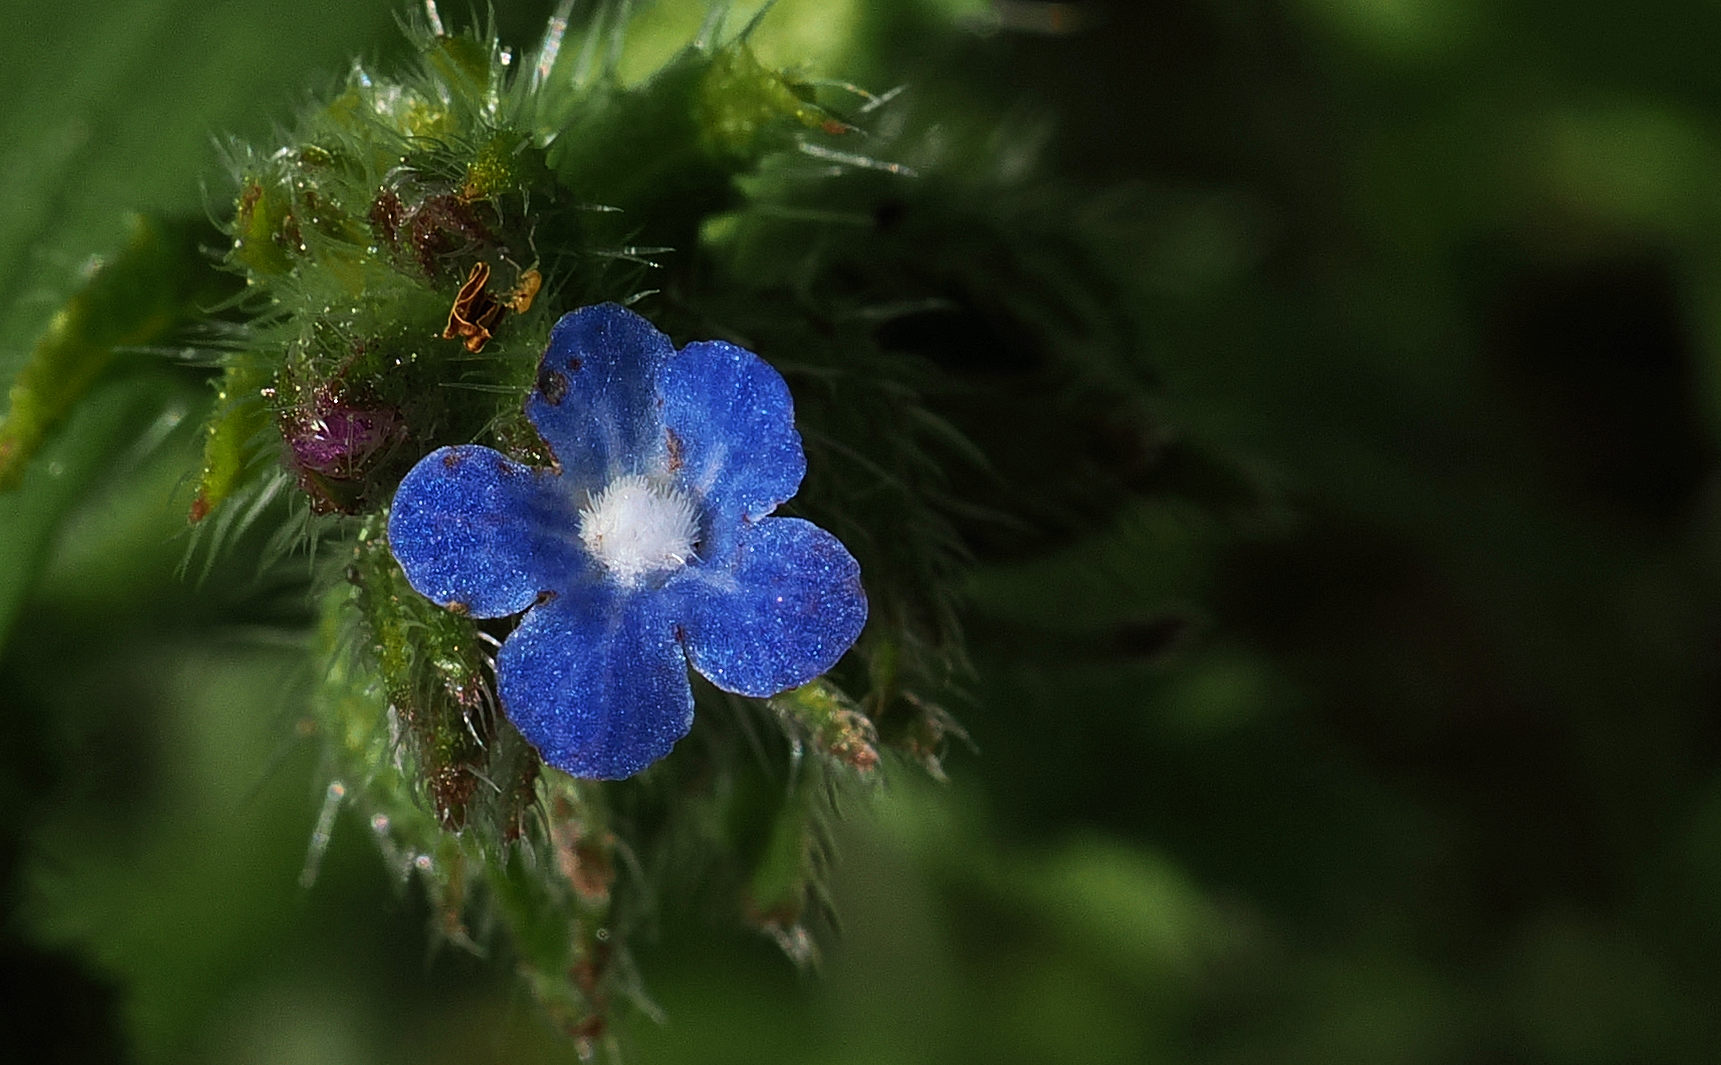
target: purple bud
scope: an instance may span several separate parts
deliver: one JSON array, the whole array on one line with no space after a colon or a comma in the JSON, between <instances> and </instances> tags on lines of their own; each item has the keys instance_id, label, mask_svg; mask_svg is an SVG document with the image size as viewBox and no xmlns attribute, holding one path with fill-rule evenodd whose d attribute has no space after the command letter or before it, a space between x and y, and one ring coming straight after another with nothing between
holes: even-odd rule
<instances>
[{"instance_id":1,"label":"purple bud","mask_svg":"<svg viewBox=\"0 0 1721 1065\"><path fill-rule=\"evenodd\" d=\"M370 459L397 439L402 426L399 414L393 408L358 406L341 397L319 389L310 409L287 415L283 432L293 456L294 465L302 471L342 479L358 477Z\"/></svg>"}]
</instances>

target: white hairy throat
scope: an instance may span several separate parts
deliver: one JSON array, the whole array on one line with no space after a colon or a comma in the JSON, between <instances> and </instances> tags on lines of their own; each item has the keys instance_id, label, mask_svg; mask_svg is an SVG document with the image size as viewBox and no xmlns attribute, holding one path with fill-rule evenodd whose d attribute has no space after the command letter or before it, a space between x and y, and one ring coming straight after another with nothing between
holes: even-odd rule
<instances>
[{"instance_id":1,"label":"white hairy throat","mask_svg":"<svg viewBox=\"0 0 1721 1065\"><path fill-rule=\"evenodd\" d=\"M602 491L593 495L579 513L579 536L586 549L620 584L633 585L650 576L678 569L692 559L699 534L697 509L693 499L681 490L635 473L614 478Z\"/></svg>"}]
</instances>

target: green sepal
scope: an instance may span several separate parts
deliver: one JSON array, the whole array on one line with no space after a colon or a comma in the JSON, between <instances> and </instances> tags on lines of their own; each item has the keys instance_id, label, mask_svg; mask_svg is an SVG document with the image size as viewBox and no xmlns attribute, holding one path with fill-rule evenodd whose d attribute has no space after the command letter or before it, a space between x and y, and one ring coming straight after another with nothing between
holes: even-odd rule
<instances>
[{"instance_id":1,"label":"green sepal","mask_svg":"<svg viewBox=\"0 0 1721 1065\"><path fill-rule=\"evenodd\" d=\"M789 147L797 129L821 129L829 133L841 133L848 127L812 102L806 90L778 72L764 66L744 43L738 42L715 53L700 79L694 104L696 120L703 143L710 154L738 165L748 164L769 152Z\"/></svg>"},{"instance_id":2,"label":"green sepal","mask_svg":"<svg viewBox=\"0 0 1721 1065\"><path fill-rule=\"evenodd\" d=\"M545 184L549 178L544 152L532 144L529 135L517 129L505 128L496 132L479 145L468 164L458 195L463 202L495 199L507 194L524 194Z\"/></svg>"},{"instance_id":3,"label":"green sepal","mask_svg":"<svg viewBox=\"0 0 1721 1065\"><path fill-rule=\"evenodd\" d=\"M259 353L245 352L229 358L218 383L216 405L205 428L203 463L189 517L192 522L198 522L229 498L241 484L258 457L257 441L271 430L272 420L263 394L272 377L269 361Z\"/></svg>"},{"instance_id":4,"label":"green sepal","mask_svg":"<svg viewBox=\"0 0 1721 1065\"><path fill-rule=\"evenodd\" d=\"M357 543L349 576L357 591L358 605L369 632L386 695L417 763L424 793L443 828L451 830L463 829L488 761L487 743L495 731L494 698L485 679L480 637L472 619L440 608L413 590L388 550L381 520L368 523L368 535Z\"/></svg>"},{"instance_id":5,"label":"green sepal","mask_svg":"<svg viewBox=\"0 0 1721 1065\"><path fill-rule=\"evenodd\" d=\"M864 776L871 775L877 768L879 760L877 730L861 709L836 685L821 677L802 686L772 697L769 706L781 716L799 725L807 734L816 751Z\"/></svg>"},{"instance_id":6,"label":"green sepal","mask_svg":"<svg viewBox=\"0 0 1721 1065\"><path fill-rule=\"evenodd\" d=\"M244 183L237 201L232 231L232 257L236 264L255 275L268 276L285 275L292 267L294 254L303 249L288 194L274 182L266 183L261 178L249 178Z\"/></svg>"},{"instance_id":7,"label":"green sepal","mask_svg":"<svg viewBox=\"0 0 1721 1065\"><path fill-rule=\"evenodd\" d=\"M579 135L557 137L548 150L551 164L570 189L590 202L622 210L626 227L648 223L654 238L690 244L698 222L736 199L731 179L757 166L765 157L792 147L796 133L806 128L838 133L847 128L805 98L787 78L763 66L742 43L733 43L711 52L686 50L643 83L635 87L597 86L571 115Z\"/></svg>"},{"instance_id":8,"label":"green sepal","mask_svg":"<svg viewBox=\"0 0 1721 1065\"><path fill-rule=\"evenodd\" d=\"M426 66L452 90L451 94L473 100L493 99L498 78L493 49L476 37L463 34L440 34L432 37L423 54Z\"/></svg>"}]
</instances>

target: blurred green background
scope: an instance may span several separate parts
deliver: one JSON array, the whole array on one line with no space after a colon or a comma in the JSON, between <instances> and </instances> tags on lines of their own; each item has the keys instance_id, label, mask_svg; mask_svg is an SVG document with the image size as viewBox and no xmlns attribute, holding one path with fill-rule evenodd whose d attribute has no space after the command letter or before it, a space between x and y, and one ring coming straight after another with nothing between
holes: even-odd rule
<instances>
[{"instance_id":1,"label":"blurred green background","mask_svg":"<svg viewBox=\"0 0 1721 1065\"><path fill-rule=\"evenodd\" d=\"M875 810L853 809L836 890L845 928L816 978L798 974L772 944L664 900L660 934L635 947L663 1023L636 1015L627 1028L640 1062L1600 1063L1713 1061L1721 984L1721 507L1715 457L1721 405L1721 6L1656 0L1635 5L1494 0L1157 0L1132 4L930 3L952 26L943 40L868 37L865 2L786 1L761 41L768 58L868 84L933 84L952 107L1048 130L1046 159L1087 204L1070 225L1100 237L1157 340L1144 355L1163 432L1128 501L1029 550L983 552L968 618L977 672L957 710L975 745L952 751L946 786L898 764ZM34 1048L30 1061L459 1063L572 1060L505 965L437 944L416 891L392 880L361 822L342 818L313 887L298 884L324 783L300 727L310 612L299 583L230 557L200 586L176 575L197 443L189 429L208 391L192 373L145 362L95 395L0 511L0 879L5 895L0 1045ZM125 211L222 212L216 133L261 137L356 57L385 58L402 47L392 3L121 0L65 8L2 0L0 24L0 378L8 378L89 257L119 244ZM504 37L531 41L548 5L516 3L497 12Z\"/></svg>"}]
</instances>

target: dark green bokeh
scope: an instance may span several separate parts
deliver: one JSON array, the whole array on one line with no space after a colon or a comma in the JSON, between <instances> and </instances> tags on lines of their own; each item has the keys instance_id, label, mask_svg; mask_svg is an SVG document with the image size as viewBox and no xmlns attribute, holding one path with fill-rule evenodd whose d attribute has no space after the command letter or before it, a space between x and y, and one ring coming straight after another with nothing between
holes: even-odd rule
<instances>
[{"instance_id":1,"label":"dark green bokeh","mask_svg":"<svg viewBox=\"0 0 1721 1065\"><path fill-rule=\"evenodd\" d=\"M1046 130L1054 169L1089 194L1066 226L1109 254L1117 293L1156 325L1139 372L1154 375L1159 438L1115 441L1092 428L1105 409L1043 411L1016 394L1007 351L984 370L998 409L1043 420L1033 438L1051 480L1098 443L1133 495L1089 514L1036 515L1038 535L975 536L985 564L971 589L972 699L957 708L978 752L954 751L945 787L898 765L876 813L857 812L837 888L846 930L816 981L797 976L775 949L665 899L661 933L640 960L668 1023L632 1025L639 1061L1694 1062L1718 1044L1712 1004L1721 985L1721 726L1718 721L1716 422L1721 415L1721 84L1708 54L1721 14L1683 6L1336 0L1281 4L1185 2L1063 7L1088 28L1065 36L973 30L949 39L825 41L821 73L931 94L959 119L1002 111L1006 149ZM4 765L5 965L11 1045L58 1046L61 1060L449 1062L569 1059L505 969L435 943L412 889L395 890L361 823L341 821L313 888L297 882L321 799L313 748L297 735L308 607L291 579L260 579L237 551L199 587L174 576L197 441L169 416L207 400L196 376L142 359L135 373L101 389L0 510L0 701L11 724ZM398 48L392 5L122 2L83 12L8 4L0 56L2 378L10 373L87 256L115 248L128 210L199 213L216 133L260 134L348 61ZM509 4L502 29L522 41L543 11Z\"/></svg>"}]
</instances>

